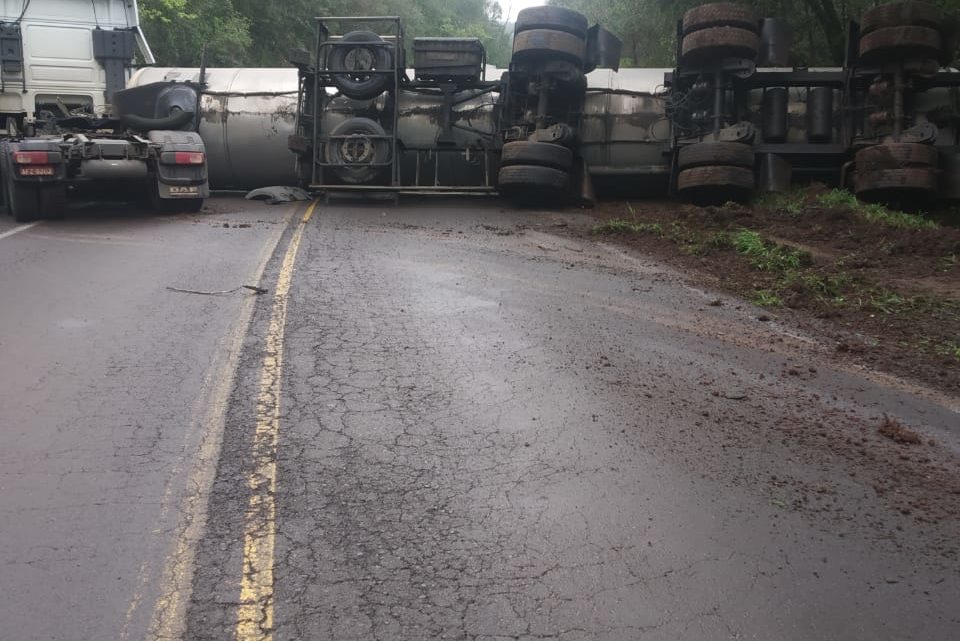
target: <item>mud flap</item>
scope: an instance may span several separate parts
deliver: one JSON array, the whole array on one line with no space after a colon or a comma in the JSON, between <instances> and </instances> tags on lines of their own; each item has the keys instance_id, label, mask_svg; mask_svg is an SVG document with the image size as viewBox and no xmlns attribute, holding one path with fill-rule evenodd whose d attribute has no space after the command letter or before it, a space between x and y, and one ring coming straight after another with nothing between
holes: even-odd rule
<instances>
[{"instance_id":1,"label":"mud flap","mask_svg":"<svg viewBox=\"0 0 960 641\"><path fill-rule=\"evenodd\" d=\"M210 191L208 184L206 183L194 185L169 185L158 179L158 194L161 199L185 199L198 198L203 199L209 197Z\"/></svg>"},{"instance_id":2,"label":"mud flap","mask_svg":"<svg viewBox=\"0 0 960 641\"><path fill-rule=\"evenodd\" d=\"M609 68L618 72L622 49L622 42L617 36L598 25L594 25L587 32L586 67L585 71L590 72L597 68Z\"/></svg>"}]
</instances>

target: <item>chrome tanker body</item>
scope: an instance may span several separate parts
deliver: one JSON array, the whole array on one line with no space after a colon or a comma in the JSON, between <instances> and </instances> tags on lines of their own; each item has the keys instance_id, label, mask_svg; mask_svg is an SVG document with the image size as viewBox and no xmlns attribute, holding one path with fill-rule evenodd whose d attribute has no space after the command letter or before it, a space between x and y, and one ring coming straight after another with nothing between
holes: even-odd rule
<instances>
[{"instance_id":1,"label":"chrome tanker body","mask_svg":"<svg viewBox=\"0 0 960 641\"><path fill-rule=\"evenodd\" d=\"M294 155L288 149L288 137L295 132L298 82L296 68L254 68L206 69L201 96L198 131L207 148L211 186L217 189L251 189L268 185L295 185L299 182ZM669 173L669 166L662 147L669 133L662 100L652 92L663 79L663 70L626 70L616 73L607 71L590 74L581 133L583 150L590 172L597 177L663 176ZM476 171L480 156L466 151L483 149L483 140L498 133L497 106L499 91L479 92L470 89L452 93L449 108L443 95L401 89L398 93L398 139L406 157L403 167L405 177L416 173L416 149L429 150L442 141L465 151L443 169L459 176ZM379 120L388 108L385 95L369 100L355 100L342 96L332 97L322 115L322 130L331 131L352 118L363 117ZM129 86L178 80L200 83L200 69L151 67L135 72ZM421 177L427 182L436 175L436 164L421 163ZM486 77L500 78L505 70L487 66ZM651 180L650 187L665 192L665 187ZM445 140L444 122L450 123Z\"/></svg>"},{"instance_id":2,"label":"chrome tanker body","mask_svg":"<svg viewBox=\"0 0 960 641\"><path fill-rule=\"evenodd\" d=\"M487 67L480 43L469 39L414 39L414 68L402 68L403 32L400 18L352 18L346 23L368 27L344 33L333 28L344 19L320 19L317 50L292 56L297 69L209 70L203 79L197 69L151 69L136 74L133 83L186 77L205 86L198 130L210 149L214 185L224 188L297 183L319 191L394 192L408 190L587 196L591 186L652 193L672 191L698 203L745 199L758 190L775 191L812 179L848 187L866 197L960 198L959 74L947 66L953 34L929 26L912 45L871 36L879 28L918 34L910 14L879 6L850 24L850 58L842 69L789 68L789 37L781 20L755 17L749 10L721 3L693 8L678 24L677 68L615 70L619 41L575 12L555 7L536 7L520 12L509 70ZM923 4L922 15L941 16L940 9ZM287 161L287 146L296 160Z\"/></svg>"},{"instance_id":3,"label":"chrome tanker body","mask_svg":"<svg viewBox=\"0 0 960 641\"><path fill-rule=\"evenodd\" d=\"M211 186L216 189L250 189L270 185L296 184L295 159L287 147L287 140L295 129L298 85L297 70L293 68L208 68L201 74L200 68L172 68L150 67L138 70L128 84L133 87L161 82L188 81L201 87L197 131L205 143L208 157Z\"/></svg>"}]
</instances>

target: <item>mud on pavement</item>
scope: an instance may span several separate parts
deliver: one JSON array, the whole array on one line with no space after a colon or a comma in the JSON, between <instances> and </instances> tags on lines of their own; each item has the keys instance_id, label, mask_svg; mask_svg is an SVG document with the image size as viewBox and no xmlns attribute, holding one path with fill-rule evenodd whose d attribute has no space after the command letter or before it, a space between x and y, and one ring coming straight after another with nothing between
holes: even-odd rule
<instances>
[{"instance_id":1,"label":"mud on pavement","mask_svg":"<svg viewBox=\"0 0 960 641\"><path fill-rule=\"evenodd\" d=\"M696 207L673 203L604 202L593 211L594 221L575 230L578 235L591 235L646 252L684 269L693 281L738 295L769 310L766 316L790 320L832 340L837 353L869 366L955 394L960 390L960 229L953 211L940 224L931 219L854 203L846 193L817 186L748 206Z\"/></svg>"},{"instance_id":2,"label":"mud on pavement","mask_svg":"<svg viewBox=\"0 0 960 641\"><path fill-rule=\"evenodd\" d=\"M276 462L276 548L270 616L254 621L259 632L275 639L705 639L747 637L790 639L949 638L957 631L958 475L955 399L868 374L837 357L817 336L783 321L757 322L759 310L723 294L688 286L684 275L660 261L570 231L595 224L588 215L432 204L396 208L322 207L304 235L289 299ZM189 639L235 639L245 555L243 537L265 337L269 334L270 306L261 299L235 389L188 615ZM895 421L922 441L900 443L880 432L885 420Z\"/></svg>"}]
</instances>

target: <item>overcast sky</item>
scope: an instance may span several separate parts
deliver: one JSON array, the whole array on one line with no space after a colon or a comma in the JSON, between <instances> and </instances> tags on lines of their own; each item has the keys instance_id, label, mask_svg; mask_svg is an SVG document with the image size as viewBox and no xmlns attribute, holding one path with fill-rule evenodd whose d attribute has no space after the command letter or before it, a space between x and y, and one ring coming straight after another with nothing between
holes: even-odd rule
<instances>
[{"instance_id":1,"label":"overcast sky","mask_svg":"<svg viewBox=\"0 0 960 641\"><path fill-rule=\"evenodd\" d=\"M516 18L517 13L521 10L528 7L545 5L547 0L497 0L500 5L505 16L509 15L510 22Z\"/></svg>"}]
</instances>

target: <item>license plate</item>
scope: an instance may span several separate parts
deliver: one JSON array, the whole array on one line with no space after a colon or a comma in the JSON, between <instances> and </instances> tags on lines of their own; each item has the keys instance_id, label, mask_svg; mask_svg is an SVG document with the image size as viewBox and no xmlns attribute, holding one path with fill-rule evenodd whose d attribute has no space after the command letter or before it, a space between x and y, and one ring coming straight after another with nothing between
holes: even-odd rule
<instances>
[{"instance_id":1,"label":"license plate","mask_svg":"<svg viewBox=\"0 0 960 641\"><path fill-rule=\"evenodd\" d=\"M36 166L32 167L20 167L20 176L51 176L55 175L55 169L51 166Z\"/></svg>"}]
</instances>

